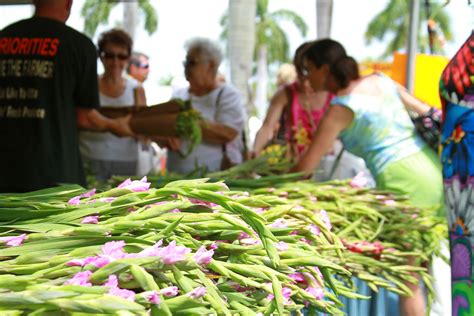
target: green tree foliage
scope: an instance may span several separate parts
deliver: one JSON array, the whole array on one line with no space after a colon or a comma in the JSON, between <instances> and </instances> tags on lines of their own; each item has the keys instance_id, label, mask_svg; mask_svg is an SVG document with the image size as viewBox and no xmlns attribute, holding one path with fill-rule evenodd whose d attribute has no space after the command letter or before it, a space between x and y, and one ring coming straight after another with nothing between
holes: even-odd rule
<instances>
[{"instance_id":1,"label":"green tree foliage","mask_svg":"<svg viewBox=\"0 0 474 316\"><path fill-rule=\"evenodd\" d=\"M388 57L394 52L406 46L409 31L410 1L404 0L392 0L387 2L387 6L378 14L377 14L369 24L365 33L365 38L368 45L374 40L381 41L388 37L392 37L387 46L382 57ZM431 13L427 14L427 6L423 3L420 8L420 12L418 30L418 51L425 53L429 51L429 41L427 27L428 20L434 20L440 32L437 34L443 36L448 41L453 39L450 24L450 18L443 9L443 5L438 2L429 1L429 6ZM435 41L434 53L444 53L439 41Z\"/></svg>"},{"instance_id":2,"label":"green tree foliage","mask_svg":"<svg viewBox=\"0 0 474 316\"><path fill-rule=\"evenodd\" d=\"M111 10L120 2L90 0L86 0L81 10L81 14L85 19L84 32L91 37L93 37L99 25L107 23ZM157 30L158 24L158 16L150 0L138 0L138 7L144 15L144 25L145 29L149 34L153 34Z\"/></svg>"}]
</instances>

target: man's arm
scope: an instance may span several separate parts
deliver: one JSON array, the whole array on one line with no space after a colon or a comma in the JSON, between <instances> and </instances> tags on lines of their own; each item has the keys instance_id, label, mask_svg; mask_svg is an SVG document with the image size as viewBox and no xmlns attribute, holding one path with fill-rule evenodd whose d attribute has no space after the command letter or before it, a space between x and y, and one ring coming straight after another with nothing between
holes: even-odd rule
<instances>
[{"instance_id":1,"label":"man's arm","mask_svg":"<svg viewBox=\"0 0 474 316\"><path fill-rule=\"evenodd\" d=\"M80 108L76 108L77 120L77 125L80 129L84 129L103 132L108 131L120 137L131 136L135 136L130 127L130 123L131 115L126 116L113 119L106 117L99 113L96 109Z\"/></svg>"}]
</instances>

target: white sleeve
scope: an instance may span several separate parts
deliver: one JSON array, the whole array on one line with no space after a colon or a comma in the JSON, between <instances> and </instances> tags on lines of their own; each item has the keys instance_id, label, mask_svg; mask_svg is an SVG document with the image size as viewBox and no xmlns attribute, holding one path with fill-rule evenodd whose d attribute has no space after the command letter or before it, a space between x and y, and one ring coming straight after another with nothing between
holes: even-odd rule
<instances>
[{"instance_id":1,"label":"white sleeve","mask_svg":"<svg viewBox=\"0 0 474 316\"><path fill-rule=\"evenodd\" d=\"M189 100L189 89L187 88L180 88L182 89L173 90L171 98L172 99Z\"/></svg>"},{"instance_id":2,"label":"white sleeve","mask_svg":"<svg viewBox=\"0 0 474 316\"><path fill-rule=\"evenodd\" d=\"M242 132L244 127L246 116L246 112L245 107L241 93L234 87L227 84L223 87L223 90L218 101L215 117L216 122L218 122L230 127L236 130L240 133Z\"/></svg>"}]
</instances>

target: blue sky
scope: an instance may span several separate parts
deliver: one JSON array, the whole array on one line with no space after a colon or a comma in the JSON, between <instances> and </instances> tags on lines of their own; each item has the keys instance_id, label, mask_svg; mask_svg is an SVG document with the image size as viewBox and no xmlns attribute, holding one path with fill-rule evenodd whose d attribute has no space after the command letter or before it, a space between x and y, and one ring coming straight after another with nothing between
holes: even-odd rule
<instances>
[{"instance_id":1,"label":"blue sky","mask_svg":"<svg viewBox=\"0 0 474 316\"><path fill-rule=\"evenodd\" d=\"M138 32L135 44L135 49L150 54L151 62L150 82L156 82L161 78L168 75L177 76L182 76L182 61L184 57L183 45L186 40L195 36L202 36L217 39L220 33L219 18L226 9L228 4L228 0L152 0L157 10L159 18L159 24L158 31L150 37L145 31ZM384 48L383 43L375 43L368 45L364 42L363 35L368 21L386 6L388 0L334 0L333 24L331 36L342 43L350 54L357 59L374 58L379 57ZM315 39L316 33L315 0L270 0L270 10L275 10L283 7L294 11L304 18L309 27L309 34L303 39L291 25L283 24L290 38L291 46L293 50L305 40ZM452 0L447 9L452 18L455 41L446 47L448 57L453 55L471 31L474 19L473 15L474 9L468 7L467 0ZM31 5L7 6L1 7L0 18L0 28L22 18L30 17L32 10ZM80 16L80 10L85 0L75 0L71 16L67 24L79 30L83 29L83 20ZM112 12L108 26L100 26L98 33L116 25L122 17L122 9L119 4ZM227 72L224 64L223 71Z\"/></svg>"}]
</instances>

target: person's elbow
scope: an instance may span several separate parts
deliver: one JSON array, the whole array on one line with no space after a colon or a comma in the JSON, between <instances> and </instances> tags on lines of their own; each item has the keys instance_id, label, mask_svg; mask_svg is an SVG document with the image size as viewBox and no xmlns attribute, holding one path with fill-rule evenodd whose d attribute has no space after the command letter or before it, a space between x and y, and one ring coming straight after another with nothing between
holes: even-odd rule
<instances>
[{"instance_id":1,"label":"person's elbow","mask_svg":"<svg viewBox=\"0 0 474 316\"><path fill-rule=\"evenodd\" d=\"M80 108L76 110L76 119L77 127L80 129L93 129L92 123L90 119L90 112L94 110L90 109L84 109Z\"/></svg>"}]
</instances>

